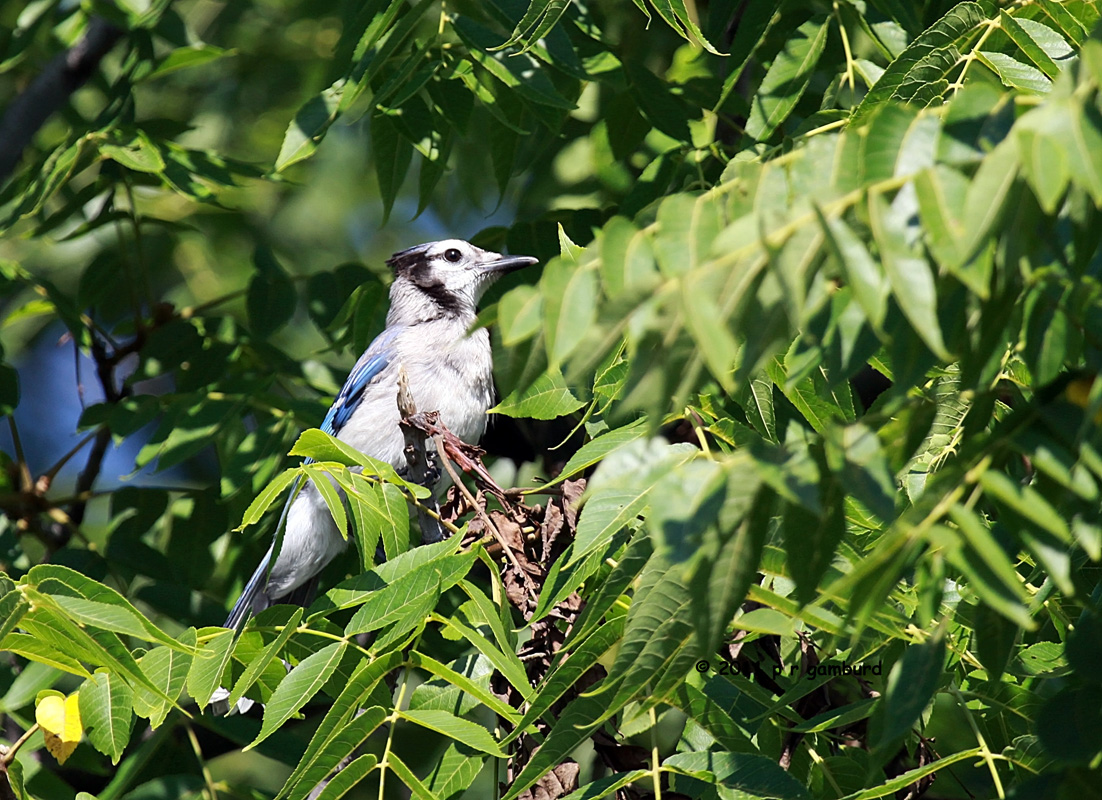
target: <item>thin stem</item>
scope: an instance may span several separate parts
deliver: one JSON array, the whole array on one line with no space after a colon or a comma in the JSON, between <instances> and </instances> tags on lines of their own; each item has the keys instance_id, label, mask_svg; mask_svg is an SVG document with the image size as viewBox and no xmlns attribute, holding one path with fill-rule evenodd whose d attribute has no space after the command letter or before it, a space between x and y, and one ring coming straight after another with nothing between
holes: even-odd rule
<instances>
[{"instance_id":1,"label":"thin stem","mask_svg":"<svg viewBox=\"0 0 1102 800\"><path fill-rule=\"evenodd\" d=\"M400 718L399 713L405 700L405 695L409 685L408 676L409 667L403 669L401 686L394 705L394 709L387 719L390 724L383 753L378 765L380 769L380 777L378 797L381 798L385 797L385 776L389 765L388 760L392 749L395 727Z\"/></svg>"},{"instance_id":2,"label":"thin stem","mask_svg":"<svg viewBox=\"0 0 1102 800\"><path fill-rule=\"evenodd\" d=\"M178 316L182 319L189 319L222 304L245 296L248 291L248 287L233 291L195 306L185 307L178 312ZM291 275L287 278L292 282L296 282L307 281L312 276L306 275Z\"/></svg>"},{"instance_id":3,"label":"thin stem","mask_svg":"<svg viewBox=\"0 0 1102 800\"><path fill-rule=\"evenodd\" d=\"M837 0L833 4L833 13L837 22L842 42L846 63L846 71L843 86L847 83L852 91L856 91L853 67L854 61L847 32L844 24L841 18L839 6Z\"/></svg>"},{"instance_id":4,"label":"thin stem","mask_svg":"<svg viewBox=\"0 0 1102 800\"><path fill-rule=\"evenodd\" d=\"M653 705L649 710L651 741L652 741L651 754L651 765L652 781L654 789L653 792L655 800L661 800L661 779L660 756L658 748L657 735L656 729L657 725L657 716Z\"/></svg>"},{"instance_id":5,"label":"thin stem","mask_svg":"<svg viewBox=\"0 0 1102 800\"><path fill-rule=\"evenodd\" d=\"M442 463L455 484L496 539L506 557L510 560L524 582L530 598L534 603L538 603L538 596L535 590L530 576L521 566L511 549L489 517L487 513L477 501L460 479L445 452L443 437L437 433L433 438Z\"/></svg>"},{"instance_id":6,"label":"thin stem","mask_svg":"<svg viewBox=\"0 0 1102 800\"><path fill-rule=\"evenodd\" d=\"M992 776L997 795L1000 800L1004 800L1005 794L995 763L996 756L990 750L972 714L958 688L952 686L950 690L957 700L966 717L979 746L981 757L987 765Z\"/></svg>"},{"instance_id":7,"label":"thin stem","mask_svg":"<svg viewBox=\"0 0 1102 800\"><path fill-rule=\"evenodd\" d=\"M985 29L976 42L969 50L967 54L962 57L960 63L964 63L961 72L956 81L946 87L955 94L963 87L967 71L973 62L980 58L977 54L985 42L992 32L1000 27L998 22L994 20L985 20L982 24Z\"/></svg>"},{"instance_id":8,"label":"thin stem","mask_svg":"<svg viewBox=\"0 0 1102 800\"><path fill-rule=\"evenodd\" d=\"M94 438L98 435L98 431L93 431L85 437L73 448L42 475L52 481L64 466L69 461Z\"/></svg>"},{"instance_id":9,"label":"thin stem","mask_svg":"<svg viewBox=\"0 0 1102 800\"><path fill-rule=\"evenodd\" d=\"M18 751L34 733L38 731L40 727L37 721L21 735L10 747L4 748L2 754L0 754L0 762L6 767L12 763Z\"/></svg>"},{"instance_id":10,"label":"thin stem","mask_svg":"<svg viewBox=\"0 0 1102 800\"><path fill-rule=\"evenodd\" d=\"M840 798L845 794L834 778L829 768L823 759L814 748L809 746L807 749L812 760L818 767L834 791L837 797Z\"/></svg>"},{"instance_id":11,"label":"thin stem","mask_svg":"<svg viewBox=\"0 0 1102 800\"><path fill-rule=\"evenodd\" d=\"M30 491L33 485L31 474L28 466L13 413L8 418L16 456L16 460L20 470L21 491Z\"/></svg>"},{"instance_id":12,"label":"thin stem","mask_svg":"<svg viewBox=\"0 0 1102 800\"><path fill-rule=\"evenodd\" d=\"M203 757L201 747L191 725L185 722L184 727L187 733L189 741L198 763L209 795L211 800L218 800L218 794L210 772Z\"/></svg>"}]
</instances>

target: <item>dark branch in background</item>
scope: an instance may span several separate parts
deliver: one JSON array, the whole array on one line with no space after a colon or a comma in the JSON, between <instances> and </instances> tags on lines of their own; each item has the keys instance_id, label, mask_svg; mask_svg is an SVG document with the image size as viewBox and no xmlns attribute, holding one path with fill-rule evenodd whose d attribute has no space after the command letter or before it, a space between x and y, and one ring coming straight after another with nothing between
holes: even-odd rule
<instances>
[{"instance_id":1,"label":"dark branch in background","mask_svg":"<svg viewBox=\"0 0 1102 800\"><path fill-rule=\"evenodd\" d=\"M45 525L42 530L47 544L53 551L65 546L80 527L85 515L88 498L102 467L106 453L111 441L111 430L103 426L96 433L84 467L78 475L74 496L64 521L54 519ZM107 346L92 330L90 351L96 367L96 373L104 394L105 403L116 404L131 395L131 390L124 382L118 379L117 370L123 360L131 355L139 353L147 340L147 330L156 329L161 323L161 318L155 315L151 329L140 323L133 340L109 351ZM52 477L37 488L43 493L49 488Z\"/></svg>"},{"instance_id":2,"label":"dark branch in background","mask_svg":"<svg viewBox=\"0 0 1102 800\"><path fill-rule=\"evenodd\" d=\"M91 19L83 36L71 49L55 57L37 78L9 105L0 121L0 185L6 182L19 161L24 150L47 119L67 102L71 94L88 80L103 58L123 36L124 30L101 18L96 17Z\"/></svg>"},{"instance_id":3,"label":"dark branch in background","mask_svg":"<svg viewBox=\"0 0 1102 800\"><path fill-rule=\"evenodd\" d=\"M117 381L115 371L122 359L131 354L139 352L145 341L145 335L140 327L134 341L109 354L104 344L97 338L93 331L91 350L96 366L97 375L102 387L106 402L116 404L130 394L129 387ZM78 476L76 491L77 498L70 510L69 515L73 526L79 527L83 520L86 508L86 501L81 499L90 492L102 467L102 463L111 440L111 431L106 426L98 431L84 468Z\"/></svg>"}]
</instances>

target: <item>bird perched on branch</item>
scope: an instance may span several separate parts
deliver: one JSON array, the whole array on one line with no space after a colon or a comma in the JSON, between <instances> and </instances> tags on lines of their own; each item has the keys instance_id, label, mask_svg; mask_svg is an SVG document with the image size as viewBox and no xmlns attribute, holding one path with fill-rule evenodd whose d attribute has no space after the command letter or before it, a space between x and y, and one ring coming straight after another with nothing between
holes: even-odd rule
<instances>
[{"instance_id":1,"label":"bird perched on branch","mask_svg":"<svg viewBox=\"0 0 1102 800\"><path fill-rule=\"evenodd\" d=\"M385 329L359 358L322 423L322 430L402 472L406 468L405 445L397 402L399 371L404 371L415 406L422 411L438 411L444 425L466 442L475 443L483 435L493 398L491 345L487 329L469 331L476 317L477 304L487 287L503 274L538 262L528 256L506 256L479 248L463 240L451 239L418 245L395 254L386 262L395 272ZM305 602L320 571L347 546L320 492L309 482L284 509L285 529L276 560L270 565L274 544L247 584L227 620L226 627L239 627L252 615L277 602Z\"/></svg>"}]
</instances>

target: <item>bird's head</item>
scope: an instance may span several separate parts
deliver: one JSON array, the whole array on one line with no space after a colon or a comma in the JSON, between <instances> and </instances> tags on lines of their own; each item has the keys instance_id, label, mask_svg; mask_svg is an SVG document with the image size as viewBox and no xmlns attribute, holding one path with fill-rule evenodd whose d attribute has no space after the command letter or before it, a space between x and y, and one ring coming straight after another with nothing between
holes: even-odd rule
<instances>
[{"instance_id":1,"label":"bird's head","mask_svg":"<svg viewBox=\"0 0 1102 800\"><path fill-rule=\"evenodd\" d=\"M484 250L458 238L418 245L395 254L386 262L394 271L396 279L391 291L391 314L401 317L412 316L434 318L442 316L473 317L479 300L488 286L505 273L537 263L537 259L526 256L507 256Z\"/></svg>"}]
</instances>

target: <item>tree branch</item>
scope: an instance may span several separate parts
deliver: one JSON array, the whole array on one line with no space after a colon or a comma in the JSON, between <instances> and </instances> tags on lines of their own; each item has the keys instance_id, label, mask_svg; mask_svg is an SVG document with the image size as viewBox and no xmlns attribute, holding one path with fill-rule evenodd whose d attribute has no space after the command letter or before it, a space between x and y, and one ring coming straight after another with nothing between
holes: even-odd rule
<instances>
[{"instance_id":1,"label":"tree branch","mask_svg":"<svg viewBox=\"0 0 1102 800\"><path fill-rule=\"evenodd\" d=\"M90 21L83 36L71 49L55 57L42 72L8 107L0 121L0 185L6 181L18 163L24 150L47 119L67 102L71 94L88 80L104 57L124 34L124 30L100 17L94 17Z\"/></svg>"}]
</instances>

